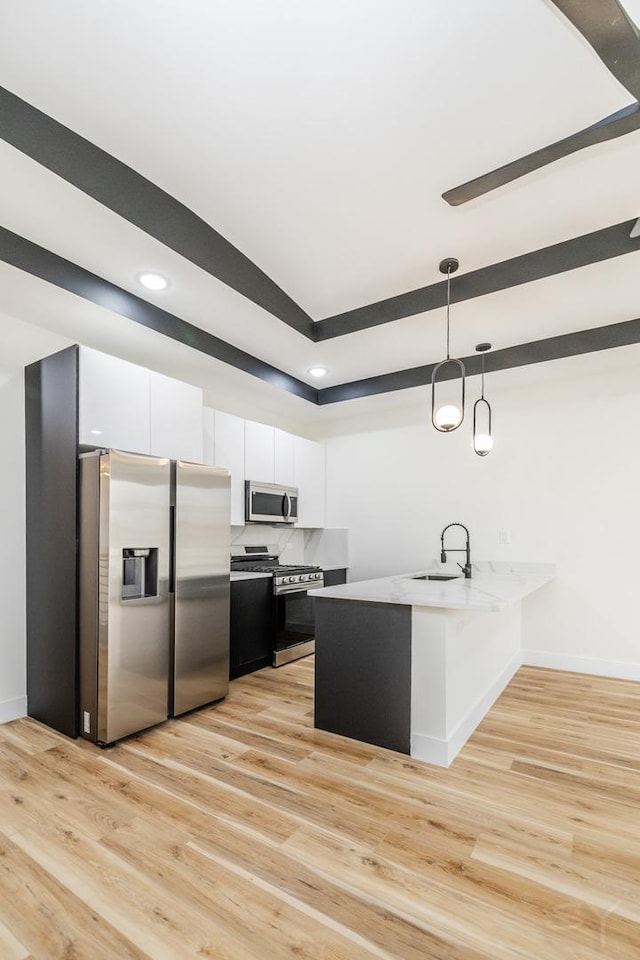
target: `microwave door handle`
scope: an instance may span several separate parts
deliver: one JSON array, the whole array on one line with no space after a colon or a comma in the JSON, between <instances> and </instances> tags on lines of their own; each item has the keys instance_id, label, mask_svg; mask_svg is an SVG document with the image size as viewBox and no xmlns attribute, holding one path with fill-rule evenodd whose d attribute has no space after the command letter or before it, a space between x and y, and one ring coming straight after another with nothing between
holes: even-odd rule
<instances>
[{"instance_id":1,"label":"microwave door handle","mask_svg":"<svg viewBox=\"0 0 640 960\"><path fill-rule=\"evenodd\" d=\"M284 519L289 522L291 511L291 499L287 493L284 494L285 508Z\"/></svg>"}]
</instances>

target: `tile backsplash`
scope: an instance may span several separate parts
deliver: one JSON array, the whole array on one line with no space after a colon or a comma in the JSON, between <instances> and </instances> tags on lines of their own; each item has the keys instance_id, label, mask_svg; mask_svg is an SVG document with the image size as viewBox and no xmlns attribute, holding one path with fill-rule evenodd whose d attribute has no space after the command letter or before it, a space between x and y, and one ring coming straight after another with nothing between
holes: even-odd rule
<instances>
[{"instance_id":1,"label":"tile backsplash","mask_svg":"<svg viewBox=\"0 0 640 960\"><path fill-rule=\"evenodd\" d=\"M271 526L267 525L251 525L231 528L231 545L232 553L236 545L263 545L277 553L284 564L304 563L304 530L286 527Z\"/></svg>"},{"instance_id":2,"label":"tile backsplash","mask_svg":"<svg viewBox=\"0 0 640 960\"><path fill-rule=\"evenodd\" d=\"M261 525L231 526L231 553L237 545L263 545L268 549L278 554L282 563L316 565L326 568L349 567L348 548L348 530L339 528L307 529L298 529L291 527L273 526Z\"/></svg>"}]
</instances>

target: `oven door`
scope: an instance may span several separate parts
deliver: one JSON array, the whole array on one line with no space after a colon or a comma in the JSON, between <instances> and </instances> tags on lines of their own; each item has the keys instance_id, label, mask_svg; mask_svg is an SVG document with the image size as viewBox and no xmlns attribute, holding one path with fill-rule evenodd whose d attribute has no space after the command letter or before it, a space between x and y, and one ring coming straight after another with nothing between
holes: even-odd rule
<instances>
[{"instance_id":1,"label":"oven door","mask_svg":"<svg viewBox=\"0 0 640 960\"><path fill-rule=\"evenodd\" d=\"M315 652L315 631L313 601L308 595L306 587L292 591L284 592L274 595L276 628L273 666L277 667ZM316 582L311 585L315 588L322 585Z\"/></svg>"}]
</instances>

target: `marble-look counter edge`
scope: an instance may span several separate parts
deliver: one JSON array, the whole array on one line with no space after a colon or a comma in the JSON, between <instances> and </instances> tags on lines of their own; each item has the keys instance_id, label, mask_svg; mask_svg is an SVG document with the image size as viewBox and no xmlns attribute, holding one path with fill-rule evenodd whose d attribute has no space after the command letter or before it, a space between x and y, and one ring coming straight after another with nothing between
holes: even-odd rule
<instances>
[{"instance_id":1,"label":"marble-look counter edge","mask_svg":"<svg viewBox=\"0 0 640 960\"><path fill-rule=\"evenodd\" d=\"M357 602L402 604L414 607L425 607L492 612L502 610L518 602L553 579L555 575L555 566L551 564L518 563L506 564L487 562L474 565L473 577L467 580L461 577L446 581L433 581L416 579L430 572L440 572L434 564L425 570L322 588L309 591L309 595L318 598L349 600Z\"/></svg>"}]
</instances>

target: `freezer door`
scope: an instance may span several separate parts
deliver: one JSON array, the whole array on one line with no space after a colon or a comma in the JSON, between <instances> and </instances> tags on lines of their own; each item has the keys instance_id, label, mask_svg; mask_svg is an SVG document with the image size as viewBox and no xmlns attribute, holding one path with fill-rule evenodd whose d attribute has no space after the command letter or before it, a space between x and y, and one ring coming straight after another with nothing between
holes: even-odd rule
<instances>
[{"instance_id":1,"label":"freezer door","mask_svg":"<svg viewBox=\"0 0 640 960\"><path fill-rule=\"evenodd\" d=\"M170 460L112 451L100 457L100 492L98 596L98 695L97 740L109 743L165 720L168 712L169 660L169 558Z\"/></svg>"},{"instance_id":2,"label":"freezer door","mask_svg":"<svg viewBox=\"0 0 640 960\"><path fill-rule=\"evenodd\" d=\"M174 626L173 649L173 714L178 715L201 705L223 698L228 692L229 666L230 546L230 475L228 470L180 461L176 461L174 491Z\"/></svg>"}]
</instances>

